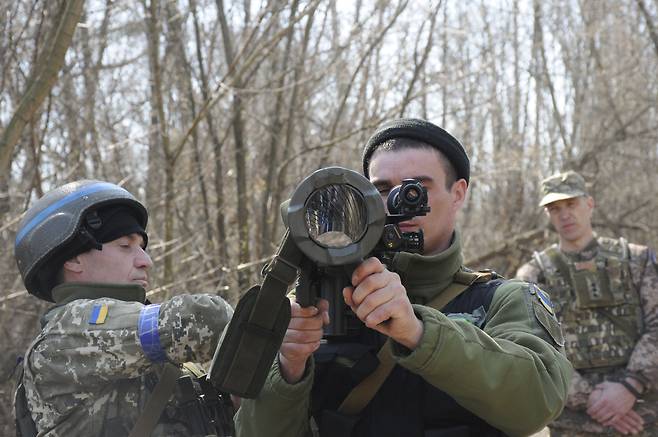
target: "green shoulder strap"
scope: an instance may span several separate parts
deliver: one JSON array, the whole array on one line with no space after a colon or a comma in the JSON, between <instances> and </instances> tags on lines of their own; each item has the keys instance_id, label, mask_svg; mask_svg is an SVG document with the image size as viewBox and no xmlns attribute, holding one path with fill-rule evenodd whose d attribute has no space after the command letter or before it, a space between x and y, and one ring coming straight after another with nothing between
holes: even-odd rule
<instances>
[{"instance_id":1,"label":"green shoulder strap","mask_svg":"<svg viewBox=\"0 0 658 437\"><path fill-rule=\"evenodd\" d=\"M290 318L290 304L286 294L287 290L295 281L303 254L297 247L287 230L274 258L263 271L264 275L262 285L253 287L240 299L212 360L209 376L210 381L216 389L246 398L256 398L263 386L273 361L282 343Z\"/></svg>"},{"instance_id":2,"label":"green shoulder strap","mask_svg":"<svg viewBox=\"0 0 658 437\"><path fill-rule=\"evenodd\" d=\"M391 351L392 344L389 338L378 352L379 365L372 373L365 378L356 386L351 391L338 408L338 412L348 415L358 415L368 404L374 397L395 366L395 361ZM466 290L473 284L479 282L485 282L491 279L493 272L471 272L461 269L454 275L453 282L443 292L425 305L440 311L450 302L460 294Z\"/></svg>"},{"instance_id":3,"label":"green shoulder strap","mask_svg":"<svg viewBox=\"0 0 658 437\"><path fill-rule=\"evenodd\" d=\"M150 436L174 390L176 382L181 373L179 368L169 362L164 365L163 371L142 412L131 431L128 437L137 437Z\"/></svg>"}]
</instances>

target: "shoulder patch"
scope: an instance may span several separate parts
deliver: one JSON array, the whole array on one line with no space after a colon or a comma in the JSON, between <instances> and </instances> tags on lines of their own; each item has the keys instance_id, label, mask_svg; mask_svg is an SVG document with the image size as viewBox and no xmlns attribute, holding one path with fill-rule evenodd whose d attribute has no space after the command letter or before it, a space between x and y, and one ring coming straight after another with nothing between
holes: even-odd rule
<instances>
[{"instance_id":1,"label":"shoulder patch","mask_svg":"<svg viewBox=\"0 0 658 437\"><path fill-rule=\"evenodd\" d=\"M537 320L542 327L548 334L556 345L563 347L565 343L564 337L560 325L555 316L553 305L547 293L546 293L534 284L529 284L528 289L529 292L532 296L532 302L533 312Z\"/></svg>"},{"instance_id":2,"label":"shoulder patch","mask_svg":"<svg viewBox=\"0 0 658 437\"><path fill-rule=\"evenodd\" d=\"M104 323L108 314L108 305L104 303L102 304L95 304L92 308L91 314L89 320L89 324L96 325Z\"/></svg>"},{"instance_id":3,"label":"shoulder patch","mask_svg":"<svg viewBox=\"0 0 658 437\"><path fill-rule=\"evenodd\" d=\"M546 293L534 284L531 286L534 287L537 297L540 302L549 313L554 316L555 314L554 310L554 306L550 299L550 298L547 293Z\"/></svg>"}]
</instances>

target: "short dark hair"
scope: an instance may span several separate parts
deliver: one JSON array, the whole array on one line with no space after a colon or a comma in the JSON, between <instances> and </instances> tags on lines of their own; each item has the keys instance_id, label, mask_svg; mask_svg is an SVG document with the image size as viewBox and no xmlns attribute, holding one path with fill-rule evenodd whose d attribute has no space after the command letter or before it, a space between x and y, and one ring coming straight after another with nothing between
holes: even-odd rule
<instances>
[{"instance_id":1,"label":"short dark hair","mask_svg":"<svg viewBox=\"0 0 658 437\"><path fill-rule=\"evenodd\" d=\"M436 153L438 157L445 174L445 185L447 190L450 190L452 186L457 180L457 173L455 168L445 155L438 149L424 142L404 137L399 137L390 139L380 144L374 152L372 156L373 158L380 152L392 152L409 149L428 150Z\"/></svg>"}]
</instances>

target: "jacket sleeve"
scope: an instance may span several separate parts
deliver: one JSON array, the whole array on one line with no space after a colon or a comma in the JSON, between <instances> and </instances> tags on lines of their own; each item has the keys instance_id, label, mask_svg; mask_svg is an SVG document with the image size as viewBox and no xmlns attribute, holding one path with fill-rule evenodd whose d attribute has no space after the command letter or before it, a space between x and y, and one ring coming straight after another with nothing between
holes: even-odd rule
<instances>
[{"instance_id":1,"label":"jacket sleeve","mask_svg":"<svg viewBox=\"0 0 658 437\"><path fill-rule=\"evenodd\" d=\"M572 375L570 386L567 398L566 407L573 409L578 409L582 410L586 409L588 400L593 388L592 384L586 379L581 376L581 374L574 369ZM541 270L537 264L537 262L534 258L520 267L517 271L515 277L520 280L540 284L544 290L550 294L550 289L545 288L543 275Z\"/></svg>"},{"instance_id":2,"label":"jacket sleeve","mask_svg":"<svg viewBox=\"0 0 658 437\"><path fill-rule=\"evenodd\" d=\"M631 270L636 281L636 285L639 290L640 300L642 309L643 329L641 336L635 346L627 366L628 373L644 384L647 391L655 392L658 388L658 268L656 264L656 255L652 250L642 246L630 245L633 254L638 247L643 247L642 256L632 258Z\"/></svg>"},{"instance_id":3,"label":"jacket sleeve","mask_svg":"<svg viewBox=\"0 0 658 437\"><path fill-rule=\"evenodd\" d=\"M66 381L104 384L111 380L137 377L148 371L153 362L145 352L140 336L140 323L144 323L144 304L102 298L93 300L76 300L60 308L54 308L55 313L28 351L26 372L41 380ZM152 325L141 330L150 329L151 346L161 354L162 359L177 363L188 361L202 362L211 360L219 338L232 313L231 307L220 297L209 295L180 295L152 308L157 310L151 317ZM92 320L100 307L107 313L103 320Z\"/></svg>"},{"instance_id":4,"label":"jacket sleeve","mask_svg":"<svg viewBox=\"0 0 658 437\"><path fill-rule=\"evenodd\" d=\"M556 321L542 305L536 293L531 293L533 286L517 281L509 281L498 288L491 303L484 331L464 319L452 319L438 311L424 306L414 306L418 316L423 322L424 330L420 345L413 351L406 351L399 345L394 345L397 362L452 396L457 402L495 427L510 435L527 435L537 431L559 415L566 400L572 369L561 348L555 343L561 341L561 332ZM552 325L544 328L547 318L540 323L539 317L549 315Z\"/></svg>"},{"instance_id":5,"label":"jacket sleeve","mask_svg":"<svg viewBox=\"0 0 658 437\"><path fill-rule=\"evenodd\" d=\"M309 420L310 400L314 371L314 362L311 356L303 379L295 384L289 384L282 377L280 373L278 359L275 359L264 386L259 395L256 399L242 399L240 407L234 418L236 437L257 437L261 436L276 437L301 437L310 434Z\"/></svg>"}]
</instances>

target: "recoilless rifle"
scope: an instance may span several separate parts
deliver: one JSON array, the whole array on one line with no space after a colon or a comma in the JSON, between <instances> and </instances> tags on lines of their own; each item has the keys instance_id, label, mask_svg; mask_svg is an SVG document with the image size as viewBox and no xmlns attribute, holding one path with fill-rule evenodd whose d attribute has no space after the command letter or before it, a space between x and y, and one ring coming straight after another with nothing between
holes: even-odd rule
<instances>
[{"instance_id":1,"label":"recoilless rifle","mask_svg":"<svg viewBox=\"0 0 658 437\"><path fill-rule=\"evenodd\" d=\"M353 270L367 257L376 256L387 265L398 251L421 253L423 248L423 231L402 233L398 224L429 212L427 191L417 179L406 179L390 191L386 200L386 209L381 195L370 181L358 173L341 167L328 167L316 171L302 181L282 208L286 232L272 260L263 270L263 284L252 287L238 302L234 315L215 353L209 376L213 385L219 389L245 398L255 398L260 391L285 334L290 318L290 305L285 293L297 281L295 289L296 300L303 306L314 305L319 297L329 301L331 323L323 330L326 337L346 335L354 318L342 297L342 289L349 284Z\"/></svg>"}]
</instances>

